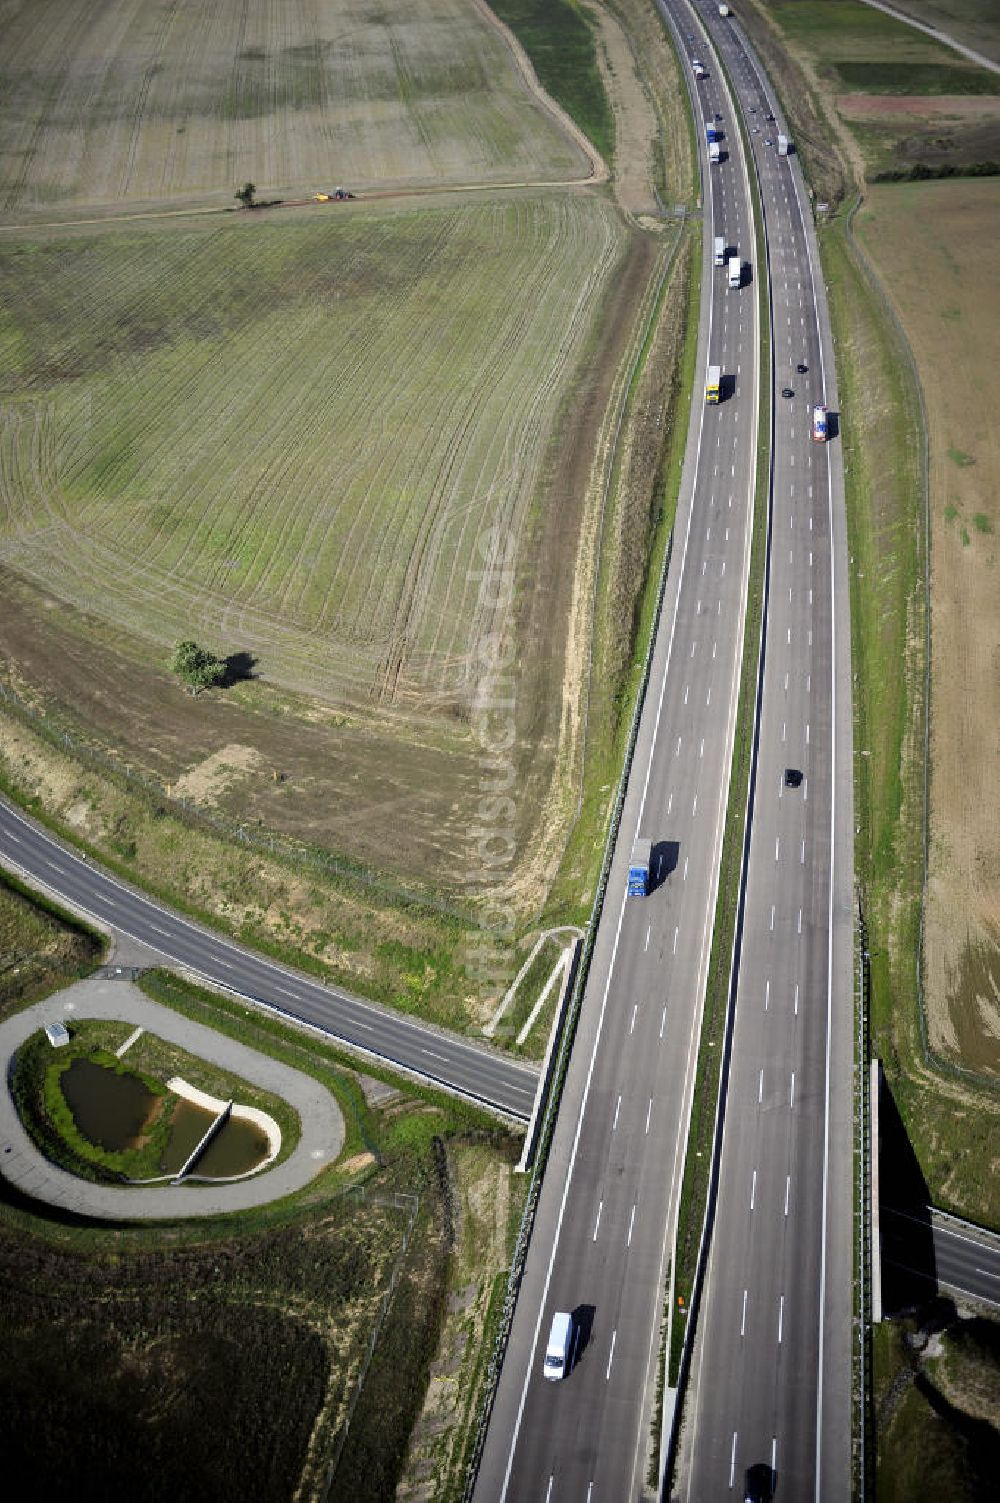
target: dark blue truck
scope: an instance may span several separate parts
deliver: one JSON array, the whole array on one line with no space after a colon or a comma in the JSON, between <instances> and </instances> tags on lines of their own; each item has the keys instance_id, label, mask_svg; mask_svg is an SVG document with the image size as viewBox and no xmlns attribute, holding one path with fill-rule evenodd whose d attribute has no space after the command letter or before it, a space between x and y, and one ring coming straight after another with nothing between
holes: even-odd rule
<instances>
[{"instance_id":1,"label":"dark blue truck","mask_svg":"<svg viewBox=\"0 0 1000 1503\"><path fill-rule=\"evenodd\" d=\"M652 842L648 839L638 839L634 842L628 877L628 896L647 896L650 889L650 872L652 849Z\"/></svg>"}]
</instances>

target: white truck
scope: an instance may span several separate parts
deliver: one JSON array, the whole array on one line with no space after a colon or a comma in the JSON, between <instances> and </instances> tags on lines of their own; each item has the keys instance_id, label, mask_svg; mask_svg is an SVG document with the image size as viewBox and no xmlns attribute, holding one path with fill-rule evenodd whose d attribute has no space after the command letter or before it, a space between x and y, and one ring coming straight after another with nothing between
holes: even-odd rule
<instances>
[{"instance_id":1,"label":"white truck","mask_svg":"<svg viewBox=\"0 0 1000 1503\"><path fill-rule=\"evenodd\" d=\"M543 1367L544 1378L555 1381L563 1379L568 1374L573 1330L573 1322L571 1313L558 1311L554 1313L546 1348Z\"/></svg>"},{"instance_id":2,"label":"white truck","mask_svg":"<svg viewBox=\"0 0 1000 1503\"><path fill-rule=\"evenodd\" d=\"M783 134L779 134L777 138L777 151L779 156L786 156L790 155L793 149L792 143L787 135Z\"/></svg>"},{"instance_id":3,"label":"white truck","mask_svg":"<svg viewBox=\"0 0 1000 1503\"><path fill-rule=\"evenodd\" d=\"M720 17L725 18L729 17L731 15L731 11L729 5L721 2L718 6L718 13Z\"/></svg>"},{"instance_id":4,"label":"white truck","mask_svg":"<svg viewBox=\"0 0 1000 1503\"><path fill-rule=\"evenodd\" d=\"M724 237L717 235L714 239L713 263L715 267L721 267L725 265L726 261L726 242Z\"/></svg>"},{"instance_id":5,"label":"white truck","mask_svg":"<svg viewBox=\"0 0 1000 1503\"><path fill-rule=\"evenodd\" d=\"M699 59L694 58L691 64L695 78L700 80L707 77L707 71L704 65Z\"/></svg>"},{"instance_id":6,"label":"white truck","mask_svg":"<svg viewBox=\"0 0 1000 1503\"><path fill-rule=\"evenodd\" d=\"M720 144L716 141L710 143L708 147L710 163L717 164L721 162L721 151Z\"/></svg>"},{"instance_id":7,"label":"white truck","mask_svg":"<svg viewBox=\"0 0 1000 1503\"><path fill-rule=\"evenodd\" d=\"M728 261L728 286L731 290L740 288L742 281L742 263L740 257L733 254Z\"/></svg>"}]
</instances>

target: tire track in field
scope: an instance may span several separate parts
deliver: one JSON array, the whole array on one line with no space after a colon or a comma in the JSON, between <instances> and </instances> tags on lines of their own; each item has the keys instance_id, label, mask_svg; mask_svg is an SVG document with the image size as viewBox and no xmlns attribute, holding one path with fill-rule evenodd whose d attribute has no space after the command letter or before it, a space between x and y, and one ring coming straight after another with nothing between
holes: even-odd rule
<instances>
[{"instance_id":1,"label":"tire track in field","mask_svg":"<svg viewBox=\"0 0 1000 1503\"><path fill-rule=\"evenodd\" d=\"M567 369L575 357L592 316L594 300L608 274L617 244L605 223L604 242L599 254L593 257L590 276L581 290L546 381L535 386L528 409L522 412L519 432L509 425L504 442L506 471L511 474L524 469L526 456L531 464L516 495L511 491L510 518L500 511L497 521L520 535L524 513L534 492L548 440L543 435L543 428L551 435L555 403L554 392L561 391ZM481 521L469 507L462 521L458 544L450 551L452 562L443 598L452 603L451 617L456 623L471 622L471 629L463 633L467 642L478 640L487 632L502 629L500 606L490 607L478 582L472 578L467 561L472 551L466 537L471 528L481 527ZM443 612L439 617L426 652L427 665L452 658L456 650L454 634L442 645L441 636L445 624ZM500 464L484 457L479 480L486 468L493 477L504 473ZM440 690L446 687L439 676L436 687ZM550 416L546 420L542 408L549 407Z\"/></svg>"},{"instance_id":2,"label":"tire track in field","mask_svg":"<svg viewBox=\"0 0 1000 1503\"><path fill-rule=\"evenodd\" d=\"M117 196L122 200L127 197L144 122L146 106L153 79L161 69L160 60L176 16L180 0L171 0L165 5L157 33L151 61L144 71L132 113L131 129Z\"/></svg>"}]
</instances>

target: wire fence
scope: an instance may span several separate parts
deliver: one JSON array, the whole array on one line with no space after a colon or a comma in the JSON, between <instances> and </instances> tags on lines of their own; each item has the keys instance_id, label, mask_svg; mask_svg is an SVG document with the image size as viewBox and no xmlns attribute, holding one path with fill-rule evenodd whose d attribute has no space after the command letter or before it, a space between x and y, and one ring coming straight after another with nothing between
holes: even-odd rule
<instances>
[{"instance_id":1,"label":"wire fence","mask_svg":"<svg viewBox=\"0 0 1000 1503\"><path fill-rule=\"evenodd\" d=\"M371 1330L356 1382L342 1422L338 1430L334 1448L319 1495L323 1502L328 1499L350 1427L405 1262L420 1205L420 1197L400 1192L371 1194L362 1187L353 1187L344 1194L355 1194L372 1204L387 1205L409 1213L399 1252L393 1264L388 1283Z\"/></svg>"},{"instance_id":2,"label":"wire fence","mask_svg":"<svg viewBox=\"0 0 1000 1503\"><path fill-rule=\"evenodd\" d=\"M172 793L168 785L120 756L108 752L58 726L45 713L24 700L11 685L0 681L0 698L5 708L47 743L82 764L96 769L145 802L154 813L167 813L188 827L198 830L343 885L368 893L373 892L395 903L427 910L471 930L476 925L472 913L427 891L392 882L372 868L340 858L323 849L302 843L261 825L241 821Z\"/></svg>"}]
</instances>

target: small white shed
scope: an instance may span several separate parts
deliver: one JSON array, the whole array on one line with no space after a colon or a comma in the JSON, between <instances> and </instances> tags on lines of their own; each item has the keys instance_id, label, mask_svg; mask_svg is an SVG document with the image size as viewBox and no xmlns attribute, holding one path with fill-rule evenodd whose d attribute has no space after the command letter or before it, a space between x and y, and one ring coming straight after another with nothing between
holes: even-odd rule
<instances>
[{"instance_id":1,"label":"small white shed","mask_svg":"<svg viewBox=\"0 0 1000 1503\"><path fill-rule=\"evenodd\" d=\"M44 1030L50 1044L54 1048L64 1046L70 1042L70 1035L65 1025L59 1021L46 1025Z\"/></svg>"}]
</instances>

